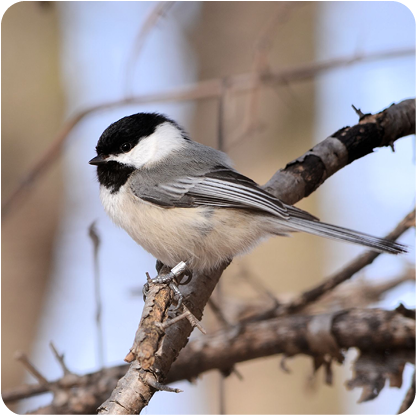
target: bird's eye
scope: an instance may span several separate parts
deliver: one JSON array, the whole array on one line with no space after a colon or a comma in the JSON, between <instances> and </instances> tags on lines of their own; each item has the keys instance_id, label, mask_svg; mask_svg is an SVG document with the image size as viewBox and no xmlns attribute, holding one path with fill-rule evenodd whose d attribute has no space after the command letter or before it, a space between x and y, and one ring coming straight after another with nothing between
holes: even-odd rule
<instances>
[{"instance_id":1,"label":"bird's eye","mask_svg":"<svg viewBox=\"0 0 417 417\"><path fill-rule=\"evenodd\" d=\"M122 144L120 148L122 152L124 152L125 153L130 151L131 149L131 144L127 142L127 143Z\"/></svg>"}]
</instances>

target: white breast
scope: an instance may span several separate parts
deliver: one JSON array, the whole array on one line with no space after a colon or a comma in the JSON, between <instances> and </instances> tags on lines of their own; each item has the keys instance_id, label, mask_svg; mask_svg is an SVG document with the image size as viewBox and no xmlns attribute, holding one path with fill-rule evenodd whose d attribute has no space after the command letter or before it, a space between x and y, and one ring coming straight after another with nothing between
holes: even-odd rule
<instances>
[{"instance_id":1,"label":"white breast","mask_svg":"<svg viewBox=\"0 0 417 417\"><path fill-rule=\"evenodd\" d=\"M106 212L116 224L125 229L134 240L146 250L166 265L172 267L182 261L186 261L192 270L208 271L221 263L249 250L262 239L270 235L272 216L267 216L264 221L257 220L255 216L242 210L228 209L215 209L207 207L187 208L163 208L141 200L128 191L128 185L123 185L117 193L112 193L104 187L100 186L100 197Z\"/></svg>"},{"instance_id":2,"label":"white breast","mask_svg":"<svg viewBox=\"0 0 417 417\"><path fill-rule=\"evenodd\" d=\"M113 194L103 186L100 187L100 197L105 210L112 220L119 226L126 230L132 238L146 250L167 265L174 266L182 260L186 261L196 256L196 247L200 245L202 235L210 233L211 227L205 208L162 208L142 200L129 193L126 185L121 187L119 191Z\"/></svg>"}]
</instances>

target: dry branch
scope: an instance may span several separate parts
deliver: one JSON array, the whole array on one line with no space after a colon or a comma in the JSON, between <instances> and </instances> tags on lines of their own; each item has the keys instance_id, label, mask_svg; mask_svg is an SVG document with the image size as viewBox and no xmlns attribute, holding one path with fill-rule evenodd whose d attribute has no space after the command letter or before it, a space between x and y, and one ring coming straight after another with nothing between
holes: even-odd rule
<instances>
[{"instance_id":1,"label":"dry branch","mask_svg":"<svg viewBox=\"0 0 417 417\"><path fill-rule=\"evenodd\" d=\"M276 172L263 188L288 204L293 204L315 191L328 178L340 169L358 159L372 152L375 148L380 147L392 146L397 139L408 135L415 134L415 99L409 99L393 105L374 115L368 114L361 118L357 125L342 128L297 159L291 162L283 169Z\"/></svg>"},{"instance_id":2,"label":"dry branch","mask_svg":"<svg viewBox=\"0 0 417 417\"><path fill-rule=\"evenodd\" d=\"M220 330L213 334L193 341L188 344L172 367L167 379L167 383L183 379L193 380L203 372L213 369L228 369L236 363L253 359L282 353L288 357L300 354L315 356L326 354L332 354L332 347L326 344L322 334L313 330L311 325L314 320L326 320L329 324L327 333L335 342L339 350L354 347L364 351L383 351L387 349L409 349L413 351L415 347L415 320L406 317L395 311L387 311L379 309L352 309L330 314L310 315L296 315L271 319L247 324L242 327L238 336L235 328ZM320 344L314 343L317 336L320 340Z\"/></svg>"},{"instance_id":3,"label":"dry branch","mask_svg":"<svg viewBox=\"0 0 417 417\"><path fill-rule=\"evenodd\" d=\"M129 96L132 89L133 81L134 65L138 58L147 38L152 30L156 25L159 19L160 19L166 15L171 7L175 4L175 1L160 1L153 7L145 20L138 33L126 66L126 81L125 88L126 96Z\"/></svg>"},{"instance_id":4,"label":"dry branch","mask_svg":"<svg viewBox=\"0 0 417 417\"><path fill-rule=\"evenodd\" d=\"M407 317L396 311L387 311L379 309L351 309L331 314L309 315L297 315L280 318L276 318L248 324L242 327L238 334L234 328L226 329L190 342L173 365L166 382L173 382L183 379L192 380L209 370L216 369L228 371L233 364L252 359L282 353L287 357L301 354L305 354L317 359L326 355L342 358L342 351L354 347L360 349L364 354L365 359L367 351L379 357L389 350L393 363L403 359L405 353L411 363L414 356L415 336L415 320ZM58 394L51 405L37 410L36 414L62 414L93 413L98 404L108 397L117 380L128 369L125 365L82 376L72 375L72 379L62 379L49 383L49 388ZM41 392L34 386L24 386L19 389L3 392L3 399L8 402ZM129 389L126 393L135 396L130 382ZM322 340L333 340L329 345ZM403 353L397 359L396 351ZM317 327L317 323L325 324ZM131 378L136 374L130 373ZM351 382L352 387L357 383Z\"/></svg>"},{"instance_id":5,"label":"dry branch","mask_svg":"<svg viewBox=\"0 0 417 417\"><path fill-rule=\"evenodd\" d=\"M156 102L176 102L218 98L224 96L225 78L202 81L191 85L173 89L159 93L140 95L103 103L86 108L75 115L66 122L60 132L52 139L51 144L29 171L24 175L19 183L2 205L2 219L6 218L23 198L24 196L49 169L57 159L69 134L77 124L87 116L97 111L134 104L144 104ZM377 60L392 59L405 56L415 56L415 49L405 49L365 55L356 55L351 57L335 59L323 62L301 65L290 68L262 73L248 73L229 76L226 80L227 88L233 92L243 92L252 90L259 84L285 85L291 82L297 82L309 79L319 74L335 69L344 67L358 63Z\"/></svg>"},{"instance_id":6,"label":"dry branch","mask_svg":"<svg viewBox=\"0 0 417 417\"><path fill-rule=\"evenodd\" d=\"M356 258L339 271L327 278L321 283L299 295L298 297L287 303L276 303L270 308L264 309L246 317L243 321L247 322L261 320L268 318L276 317L298 312L328 293L339 285L351 278L354 275L373 262L382 253L371 250L368 250ZM396 240L411 227L415 227L416 221L415 217L417 212L414 209L404 217L390 233L385 236L385 239L392 241Z\"/></svg>"},{"instance_id":7,"label":"dry branch","mask_svg":"<svg viewBox=\"0 0 417 417\"><path fill-rule=\"evenodd\" d=\"M337 286L349 279L355 274L361 270L366 266L371 264L381 253L379 252L369 250L352 261L340 271L334 274L317 286L305 292L291 303L284 307L285 312L281 312L278 314L284 314L293 313L299 311L307 305L321 297ZM392 241L396 240L406 231L411 227L415 226L415 221L416 211L414 209L398 224L392 232L385 236L385 239Z\"/></svg>"},{"instance_id":8,"label":"dry branch","mask_svg":"<svg viewBox=\"0 0 417 417\"><path fill-rule=\"evenodd\" d=\"M415 268L410 266L404 272L389 279L379 280L367 280L363 275L354 280L343 283L331 291L324 294L317 299L301 306L295 313L307 315L339 311L343 309L358 308L364 308L381 300L384 295L392 289L406 282L415 282L416 272ZM234 323L239 323L244 324L250 322L269 319L275 317L281 317L289 314L287 308L292 306L292 300L300 300L303 296L303 292L300 295L294 296L290 294L282 294L271 304L270 308L265 306L265 300L261 299L255 299L247 300L243 302L234 298L229 299L228 306L228 312ZM415 318L415 311L409 310L400 304L397 311L410 318Z\"/></svg>"},{"instance_id":9,"label":"dry branch","mask_svg":"<svg viewBox=\"0 0 417 417\"><path fill-rule=\"evenodd\" d=\"M303 312L303 315L313 315L325 312L333 312L359 307L364 308L369 305L369 302L375 302L380 300L381 295L404 282L412 280L415 281L415 269L409 269L404 276L395 277L383 283L375 282L350 282L348 288L343 287L343 294L338 294L334 291L327 295L325 302L322 298L319 303L309 305L310 308ZM111 368L108 368L94 373L78 376L71 387L77 387L83 390L87 387L93 387L99 384L109 387L109 391L100 402L98 401L97 406L107 398L119 379L125 374L128 369L128 365L122 365ZM2 391L2 398L8 402L13 402L49 391L55 388L62 388L68 385L62 383L62 379L60 379L46 384L42 383L29 385L27 384L11 389ZM415 319L415 311L409 310L401 304L395 310L404 317ZM63 355L58 354L53 347L54 354L63 369L64 376L68 374L72 374L62 362ZM236 337L239 338L239 330L240 326L236 326ZM245 310L251 309L251 306L246 303L244 309ZM244 320L238 320L238 324L245 325ZM228 323L224 326L231 328L231 324ZM184 350L179 354L184 357ZM100 398L101 394L97 393L96 397ZM326 299L330 296L330 300ZM364 298L362 301L360 297Z\"/></svg>"}]
</instances>

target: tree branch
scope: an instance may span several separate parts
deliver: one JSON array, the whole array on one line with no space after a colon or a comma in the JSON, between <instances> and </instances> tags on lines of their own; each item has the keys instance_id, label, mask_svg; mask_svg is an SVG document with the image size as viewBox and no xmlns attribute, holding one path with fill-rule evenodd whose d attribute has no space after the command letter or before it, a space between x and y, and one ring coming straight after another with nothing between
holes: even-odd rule
<instances>
[{"instance_id":1,"label":"tree branch","mask_svg":"<svg viewBox=\"0 0 417 417\"><path fill-rule=\"evenodd\" d=\"M236 328L222 329L213 334L200 338L189 343L172 366L166 381L171 382L184 379L193 380L202 373L212 369L228 369L236 363L277 354L284 354L289 357L299 354L306 354L314 357L326 354L333 354L331 345L325 343L326 339L323 334L334 340L338 350L354 347L364 351L383 351L387 349L409 349L413 352L415 345L415 320L406 317L395 311L387 311L379 309L351 309L330 314L308 315L295 315L270 319L244 325L236 336ZM324 332L318 331L313 322L319 323L322 319L326 322L327 328ZM319 343L315 340L319 337Z\"/></svg>"},{"instance_id":2,"label":"tree branch","mask_svg":"<svg viewBox=\"0 0 417 417\"><path fill-rule=\"evenodd\" d=\"M58 157L68 136L75 126L87 116L97 111L134 104L145 104L155 102L176 102L220 98L224 93L225 83L224 78L201 81L191 85L172 89L164 92L135 96L91 106L81 111L67 121L61 130L52 140L50 145L40 158L27 173L23 175L22 179L2 205L2 219L6 219L18 202L21 202L24 196L49 169ZM260 84L267 85L285 85L291 82L297 82L309 79L317 75L333 69L344 67L358 63L384 59L391 59L415 54L415 49L404 49L364 55L355 55L351 57L340 58L322 62L305 64L289 68L262 73L248 73L234 75L227 77L227 88L233 92L243 92L251 90Z\"/></svg>"},{"instance_id":3,"label":"tree branch","mask_svg":"<svg viewBox=\"0 0 417 417\"><path fill-rule=\"evenodd\" d=\"M354 308L329 314L309 315L297 315L271 319L244 325L238 333L235 328L224 329L190 342L173 365L166 380L169 383L180 380L192 380L207 371L215 369L226 371L235 364L240 362L281 353L288 357L300 354L310 355L318 364L321 358L328 355L342 361L342 351L353 347L377 355L389 350L391 356L395 356L395 351L408 352L407 356L414 357L415 341L415 320L405 316L399 312L379 309ZM128 368L124 365L81 376L72 375L72 379L62 379L48 383L48 388L58 394L52 404L37 410L35 414L57 414L94 413L97 404L104 400L115 385L117 380ZM3 401L13 401L46 391L45 385L42 392L35 386L24 386L17 389L2 392ZM133 396L138 395L130 389L138 384L130 383L128 393ZM131 411L125 408L125 413Z\"/></svg>"},{"instance_id":4,"label":"tree branch","mask_svg":"<svg viewBox=\"0 0 417 417\"><path fill-rule=\"evenodd\" d=\"M408 135L415 134L415 99L409 99L393 105L374 115L368 114L361 118L357 125L342 128L297 159L291 162L283 169L278 171L264 186L265 190L279 198L288 204L293 204L312 193L327 179L343 167L368 154L378 147L392 146L397 139Z\"/></svg>"},{"instance_id":5,"label":"tree branch","mask_svg":"<svg viewBox=\"0 0 417 417\"><path fill-rule=\"evenodd\" d=\"M300 311L310 304L314 302L356 274L365 267L373 262L382 253L371 250L368 250L356 258L339 271L327 278L321 283L299 295L297 298L285 304L281 304L277 303L273 306L260 312L255 313L245 318L244 322L254 321L296 313ZM388 234L384 238L391 241L395 241L411 227L415 227L416 223L416 211L414 209L404 217L394 229Z\"/></svg>"}]
</instances>

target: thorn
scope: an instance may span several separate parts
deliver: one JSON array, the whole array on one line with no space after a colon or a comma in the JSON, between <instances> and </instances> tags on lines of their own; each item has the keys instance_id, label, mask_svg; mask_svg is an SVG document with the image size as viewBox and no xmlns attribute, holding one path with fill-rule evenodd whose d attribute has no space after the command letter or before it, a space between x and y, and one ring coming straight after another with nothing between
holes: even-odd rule
<instances>
[{"instance_id":1,"label":"thorn","mask_svg":"<svg viewBox=\"0 0 417 417\"><path fill-rule=\"evenodd\" d=\"M286 361L288 358L288 356L284 355L283 356L280 362L280 367L285 373L290 374L291 372L291 371L287 366Z\"/></svg>"},{"instance_id":2,"label":"thorn","mask_svg":"<svg viewBox=\"0 0 417 417\"><path fill-rule=\"evenodd\" d=\"M360 119L364 116L366 115L359 109L357 109L353 104L351 105L357 115L358 115L359 119Z\"/></svg>"},{"instance_id":3,"label":"thorn","mask_svg":"<svg viewBox=\"0 0 417 417\"><path fill-rule=\"evenodd\" d=\"M200 332L205 335L207 333L203 326L202 326L198 320L184 304L183 307L184 311L188 314L187 317L187 318L190 322L190 323L193 327L197 327Z\"/></svg>"},{"instance_id":4,"label":"thorn","mask_svg":"<svg viewBox=\"0 0 417 417\"><path fill-rule=\"evenodd\" d=\"M24 367L36 378L38 382L42 385L48 386L49 384L48 380L39 372L29 360L26 354L20 351L19 351L15 353L14 358L23 364Z\"/></svg>"},{"instance_id":5,"label":"thorn","mask_svg":"<svg viewBox=\"0 0 417 417\"><path fill-rule=\"evenodd\" d=\"M232 373L234 373L240 381L243 381L244 379L243 375L234 367L232 369Z\"/></svg>"},{"instance_id":6,"label":"thorn","mask_svg":"<svg viewBox=\"0 0 417 417\"><path fill-rule=\"evenodd\" d=\"M208 301L208 304L209 306L212 310L216 317L221 323L224 327L228 327L230 328L233 326L232 325L226 318L220 308L217 304L213 299L213 297L210 297Z\"/></svg>"},{"instance_id":7,"label":"thorn","mask_svg":"<svg viewBox=\"0 0 417 417\"><path fill-rule=\"evenodd\" d=\"M190 322L190 323L193 327L197 327L203 334L207 334L206 330L203 327L198 320L188 309L184 304L183 307L184 312L178 316L170 320L168 320L162 323L156 322L155 323L156 326L160 329L164 331L171 326L176 323L185 318L187 318Z\"/></svg>"},{"instance_id":8,"label":"thorn","mask_svg":"<svg viewBox=\"0 0 417 417\"><path fill-rule=\"evenodd\" d=\"M132 351L129 351L129 352L124 359L125 362L129 363L133 362L136 358Z\"/></svg>"},{"instance_id":9,"label":"thorn","mask_svg":"<svg viewBox=\"0 0 417 417\"><path fill-rule=\"evenodd\" d=\"M331 386L333 381L332 360L328 361L325 361L324 363L325 377L325 384Z\"/></svg>"},{"instance_id":10,"label":"thorn","mask_svg":"<svg viewBox=\"0 0 417 417\"><path fill-rule=\"evenodd\" d=\"M49 344L49 345L55 357L59 363L63 371L64 375L67 375L73 373L71 372L70 372L66 365L64 361L64 354L59 354L55 346L51 340Z\"/></svg>"},{"instance_id":11,"label":"thorn","mask_svg":"<svg viewBox=\"0 0 417 417\"><path fill-rule=\"evenodd\" d=\"M148 372L145 372L145 376L141 376L144 382L157 390L162 391L179 393L184 391L179 389L170 387L166 385L164 385L158 382L154 376Z\"/></svg>"},{"instance_id":12,"label":"thorn","mask_svg":"<svg viewBox=\"0 0 417 417\"><path fill-rule=\"evenodd\" d=\"M89 236L93 243L95 249L99 247L100 245L100 240L99 236L97 232L96 225L96 220L92 222L88 229L88 232Z\"/></svg>"}]
</instances>

